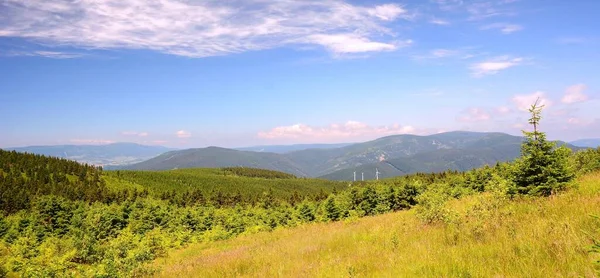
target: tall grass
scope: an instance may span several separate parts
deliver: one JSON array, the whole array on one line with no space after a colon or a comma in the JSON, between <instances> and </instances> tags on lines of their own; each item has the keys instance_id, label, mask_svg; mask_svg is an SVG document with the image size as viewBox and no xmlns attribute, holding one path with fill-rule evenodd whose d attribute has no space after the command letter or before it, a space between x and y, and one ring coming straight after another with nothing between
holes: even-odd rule
<instances>
[{"instance_id":1,"label":"tall grass","mask_svg":"<svg viewBox=\"0 0 600 278\"><path fill-rule=\"evenodd\" d=\"M445 204L454 217L428 224L417 217L414 210L333 223L310 224L296 228L245 236L220 242L194 244L187 248L174 251L166 258L155 261L155 265L163 269L159 276L166 277L403 277L597 277L598 273L594 263L599 259L598 254L590 252L594 237L600 240L600 220L590 215L600 215L600 172L580 177L575 187L564 193L548 198L527 198L515 200L502 199L490 193L471 196Z\"/></svg>"}]
</instances>

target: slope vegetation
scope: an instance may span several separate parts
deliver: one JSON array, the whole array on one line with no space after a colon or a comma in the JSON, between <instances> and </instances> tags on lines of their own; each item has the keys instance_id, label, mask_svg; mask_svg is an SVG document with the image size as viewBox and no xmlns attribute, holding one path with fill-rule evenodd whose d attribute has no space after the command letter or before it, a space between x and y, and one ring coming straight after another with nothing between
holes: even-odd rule
<instances>
[{"instance_id":1,"label":"slope vegetation","mask_svg":"<svg viewBox=\"0 0 600 278\"><path fill-rule=\"evenodd\" d=\"M196 168L200 167L207 168L215 168L237 166L266 169L280 171L299 176L307 176L300 166L296 165L293 161L279 154L264 152L258 152L244 151L215 147L207 147L209 148L192 149L168 152L146 161L125 167L130 170L166 170L182 168Z\"/></svg>"},{"instance_id":2,"label":"slope vegetation","mask_svg":"<svg viewBox=\"0 0 600 278\"><path fill-rule=\"evenodd\" d=\"M600 219L591 216L600 214L600 172L584 176L578 180L578 187L550 199L533 199L499 200L493 196L484 194L466 197L448 205L447 210L455 215L454 219L438 223L427 224L419 219L415 210L397 212L384 215L333 223L322 223L240 237L222 242L194 244L187 248L172 252L168 257L155 261L155 265L163 269L160 277L419 277L596 277L598 268L593 263L600 258L597 253L590 253L594 238L600 239Z\"/></svg>"},{"instance_id":3,"label":"slope vegetation","mask_svg":"<svg viewBox=\"0 0 600 278\"><path fill-rule=\"evenodd\" d=\"M247 198L259 196L268 191L272 191L275 197L282 198L287 198L296 193L302 195L314 195L321 192L330 193L334 188L341 190L347 187L347 183L318 179L297 178L289 174L273 171L259 169L239 168L233 167L224 169L202 168L183 169L160 171L132 171L128 170L108 171L106 175L115 179L139 185L149 190L151 194L158 197L167 192L175 192L180 193L188 191L199 191L206 197L212 196L219 192L225 194L240 194Z\"/></svg>"}]
</instances>

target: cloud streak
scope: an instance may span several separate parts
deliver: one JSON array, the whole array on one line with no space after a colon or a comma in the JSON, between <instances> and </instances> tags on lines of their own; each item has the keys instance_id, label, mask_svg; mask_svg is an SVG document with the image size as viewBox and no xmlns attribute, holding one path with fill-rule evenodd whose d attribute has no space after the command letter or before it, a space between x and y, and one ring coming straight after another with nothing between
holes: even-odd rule
<instances>
[{"instance_id":1,"label":"cloud streak","mask_svg":"<svg viewBox=\"0 0 600 278\"><path fill-rule=\"evenodd\" d=\"M179 130L181 131L177 131L175 135L179 138L188 138L192 137L192 136L191 132L184 130Z\"/></svg>"},{"instance_id":2,"label":"cloud streak","mask_svg":"<svg viewBox=\"0 0 600 278\"><path fill-rule=\"evenodd\" d=\"M383 126L372 126L361 122L353 121L348 121L343 124L332 124L327 126L317 127L304 124L297 124L289 126L284 126L276 127L268 131L258 133L258 138L275 140L280 139L294 139L295 141L312 142L330 142L340 140L348 140L361 139L367 137L372 138L396 134L423 134L431 132L431 130L423 129L419 129L409 125L403 126L398 124Z\"/></svg>"},{"instance_id":3,"label":"cloud streak","mask_svg":"<svg viewBox=\"0 0 600 278\"><path fill-rule=\"evenodd\" d=\"M191 57L203 57L274 48L289 45L309 44L322 46L334 53L348 53L382 51L391 51L407 44L401 40L385 24L401 19L409 19L413 16L400 5L392 4L365 6L352 5L341 1L318 1L314 0L300 1L254 0L244 1L194 1L160 0L147 1L133 0L81 0L77 1L57 0L4 0L2 10L3 15L0 19L0 37L20 37L53 46L71 46L88 49L146 49L176 55Z\"/></svg>"},{"instance_id":4,"label":"cloud streak","mask_svg":"<svg viewBox=\"0 0 600 278\"><path fill-rule=\"evenodd\" d=\"M502 57L497 57L490 60L472 64L470 68L472 73L472 76L477 77L482 77L486 75L491 75L496 74L501 71L513 67L521 65L525 59L519 57L515 58L511 58L507 56L500 56Z\"/></svg>"},{"instance_id":5,"label":"cloud streak","mask_svg":"<svg viewBox=\"0 0 600 278\"><path fill-rule=\"evenodd\" d=\"M492 29L495 30L499 30L504 34L510 34L519 31L523 30L523 27L519 25L515 24L501 23L496 23L487 25L480 27L481 30L488 30Z\"/></svg>"},{"instance_id":6,"label":"cloud streak","mask_svg":"<svg viewBox=\"0 0 600 278\"><path fill-rule=\"evenodd\" d=\"M481 122L488 121L492 118L491 117L490 113L481 108L474 107L468 109L461 114L464 114L457 119L461 122Z\"/></svg>"},{"instance_id":7,"label":"cloud streak","mask_svg":"<svg viewBox=\"0 0 600 278\"><path fill-rule=\"evenodd\" d=\"M146 132L128 131L124 131L120 133L122 134L120 135L129 136L146 137L150 134Z\"/></svg>"}]
</instances>

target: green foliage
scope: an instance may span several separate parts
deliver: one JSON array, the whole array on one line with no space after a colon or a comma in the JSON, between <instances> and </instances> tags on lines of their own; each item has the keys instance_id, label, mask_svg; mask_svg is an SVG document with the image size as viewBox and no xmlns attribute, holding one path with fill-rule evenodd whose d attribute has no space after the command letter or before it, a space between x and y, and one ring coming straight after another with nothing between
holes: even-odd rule
<instances>
[{"instance_id":1,"label":"green foliage","mask_svg":"<svg viewBox=\"0 0 600 278\"><path fill-rule=\"evenodd\" d=\"M443 185L433 186L424 192L417 197L418 205L416 208L417 217L427 223L451 223L456 217L455 213L447 207L447 202L453 197L447 192L443 190Z\"/></svg>"},{"instance_id":2,"label":"green foliage","mask_svg":"<svg viewBox=\"0 0 600 278\"><path fill-rule=\"evenodd\" d=\"M13 213L19 210L30 208L37 197L47 195L56 195L72 200L84 200L89 202L102 201L109 194L105 182L101 179L102 168L79 163L64 159L46 157L46 156L0 150L0 201L0 210L6 213ZM74 179L69 177L78 177Z\"/></svg>"},{"instance_id":3,"label":"green foliage","mask_svg":"<svg viewBox=\"0 0 600 278\"><path fill-rule=\"evenodd\" d=\"M221 169L229 173L240 176L260 178L273 179L293 179L297 177L294 175L278 171L262 169L253 168L245 167L226 167Z\"/></svg>"},{"instance_id":4,"label":"green foliage","mask_svg":"<svg viewBox=\"0 0 600 278\"><path fill-rule=\"evenodd\" d=\"M329 196L326 200L324 204L324 208L325 214L326 219L333 221L335 221L339 220L340 216L340 211L337 205L333 196Z\"/></svg>"},{"instance_id":5,"label":"green foliage","mask_svg":"<svg viewBox=\"0 0 600 278\"><path fill-rule=\"evenodd\" d=\"M310 197L320 196L322 191L326 194L331 193L334 188L343 188L346 184L341 182L316 179L296 178L288 174L267 170L260 170L249 168L241 168L213 169L186 169L162 171L106 171L104 174L111 178L133 184L141 185L149 191L149 195L165 200L181 199L186 192L193 195L202 194L204 201L216 201L227 206L231 206L241 203L257 203L262 197L263 193L272 190L273 196L276 200L289 202L292 197L297 201ZM181 202L191 205L190 200ZM199 199L199 203L204 202Z\"/></svg>"},{"instance_id":6,"label":"green foliage","mask_svg":"<svg viewBox=\"0 0 600 278\"><path fill-rule=\"evenodd\" d=\"M571 158L571 163L579 175L581 175L595 171L600 169L600 147L594 149L587 149L576 152Z\"/></svg>"},{"instance_id":7,"label":"green foliage","mask_svg":"<svg viewBox=\"0 0 600 278\"><path fill-rule=\"evenodd\" d=\"M523 131L525 138L521 148L521 157L516 160L514 167L514 179L516 193L539 196L548 196L557 191L561 190L567 182L571 181L575 177L569 163L569 157L571 150L563 146L556 148L554 143L546 140L546 134L537 130L540 118L540 114L543 106L538 106L536 101L529 110L532 116L528 122L534 126L534 132Z\"/></svg>"}]
</instances>

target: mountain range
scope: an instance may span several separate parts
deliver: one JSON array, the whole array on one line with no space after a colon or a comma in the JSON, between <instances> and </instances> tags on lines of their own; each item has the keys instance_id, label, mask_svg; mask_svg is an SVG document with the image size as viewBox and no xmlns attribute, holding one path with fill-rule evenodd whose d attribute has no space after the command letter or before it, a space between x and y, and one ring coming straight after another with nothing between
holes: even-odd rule
<instances>
[{"instance_id":1,"label":"mountain range","mask_svg":"<svg viewBox=\"0 0 600 278\"><path fill-rule=\"evenodd\" d=\"M584 147L595 148L600 147L600 138L595 138L591 139L582 139L570 142L570 144L575 145L573 146Z\"/></svg>"},{"instance_id":2,"label":"mountain range","mask_svg":"<svg viewBox=\"0 0 600 278\"><path fill-rule=\"evenodd\" d=\"M142 170L162 170L179 168L236 166L262 168L285 172L304 177L318 177L337 180L352 180L354 172L366 174L365 179L374 179L376 169L380 171L380 177L389 177L418 172L444 171L449 169L462 171L501 161L509 161L519 156L521 143L524 138L501 133L491 133L456 131L425 136L411 135L393 135L366 142L330 148L313 148L282 153L247 151L213 147L171 151L140 163L122 167L123 169ZM575 150L580 148L567 144L568 147Z\"/></svg>"},{"instance_id":3,"label":"mountain range","mask_svg":"<svg viewBox=\"0 0 600 278\"><path fill-rule=\"evenodd\" d=\"M159 146L149 146L132 143L114 143L103 145L66 145L44 146L32 146L16 148L8 148L5 150L14 150L20 152L34 153L43 155L71 159L83 163L93 164L99 166L116 166L130 164L140 162L154 157L158 155L175 149Z\"/></svg>"},{"instance_id":4,"label":"mountain range","mask_svg":"<svg viewBox=\"0 0 600 278\"><path fill-rule=\"evenodd\" d=\"M7 149L70 159L85 163L103 166L107 169L160 170L183 168L209 168L235 166L259 168L281 171L301 177L317 177L333 180L352 180L356 171L356 179L375 179L377 170L380 178L403 175L418 172L437 172L450 169L462 171L501 161L510 161L519 156L522 137L499 133L455 131L424 136L414 135L393 135L362 143L277 145L232 149L217 147L198 148L178 150L160 146L147 146L131 143L117 143L105 145L82 145L36 146ZM586 139L568 143L558 142L574 150L584 147L596 147L600 140L596 139Z\"/></svg>"}]
</instances>

